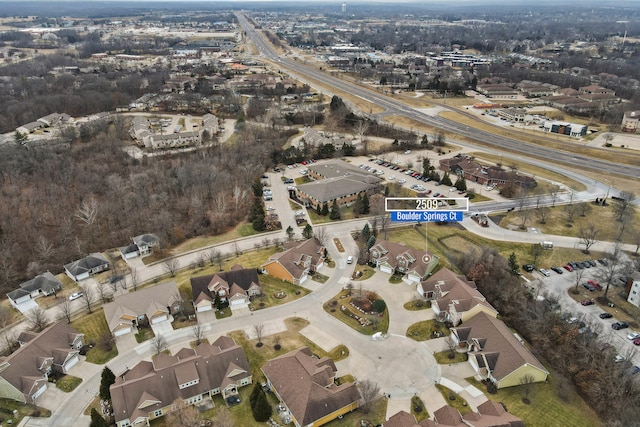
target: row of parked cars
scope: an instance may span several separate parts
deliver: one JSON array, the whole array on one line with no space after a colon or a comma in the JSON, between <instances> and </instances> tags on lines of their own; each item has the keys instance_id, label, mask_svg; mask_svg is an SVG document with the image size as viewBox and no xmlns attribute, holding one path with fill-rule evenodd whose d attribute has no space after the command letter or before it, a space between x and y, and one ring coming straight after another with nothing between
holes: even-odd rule
<instances>
[{"instance_id":1,"label":"row of parked cars","mask_svg":"<svg viewBox=\"0 0 640 427\"><path fill-rule=\"evenodd\" d=\"M604 266L608 266L608 261L605 259L599 259L597 260L589 260L577 262L570 261L561 268L556 266L550 268L550 270L544 269L537 269L535 265L531 264L527 264L523 265L523 269L528 272L533 272L531 271L538 270L544 277L549 277L551 273L550 271L553 271L558 274L563 274L563 269L569 272L573 272L574 270L581 269L596 267L598 263Z\"/></svg>"},{"instance_id":2,"label":"row of parked cars","mask_svg":"<svg viewBox=\"0 0 640 427\"><path fill-rule=\"evenodd\" d=\"M429 177L425 176L418 172L408 168L405 169L398 165L379 159L372 158L368 161L372 161L381 166L386 167L392 170L398 171L398 173L403 173L421 181L426 182L431 180Z\"/></svg>"}]
</instances>

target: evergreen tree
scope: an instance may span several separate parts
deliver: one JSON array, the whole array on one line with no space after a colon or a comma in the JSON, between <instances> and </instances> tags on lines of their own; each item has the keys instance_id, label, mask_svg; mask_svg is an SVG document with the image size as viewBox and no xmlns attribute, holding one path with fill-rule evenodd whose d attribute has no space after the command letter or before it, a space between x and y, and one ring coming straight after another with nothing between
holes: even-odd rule
<instances>
[{"instance_id":1,"label":"evergreen tree","mask_svg":"<svg viewBox=\"0 0 640 427\"><path fill-rule=\"evenodd\" d=\"M366 223L362 230L361 235L362 233L362 241L367 242L371 236L371 231L370 227L368 223Z\"/></svg>"},{"instance_id":2,"label":"evergreen tree","mask_svg":"<svg viewBox=\"0 0 640 427\"><path fill-rule=\"evenodd\" d=\"M463 176L459 175L454 185L459 191L465 191L467 190L466 181Z\"/></svg>"},{"instance_id":3,"label":"evergreen tree","mask_svg":"<svg viewBox=\"0 0 640 427\"><path fill-rule=\"evenodd\" d=\"M334 200L332 206L331 205L331 210L329 216L331 220L339 220L341 217L340 211L336 200Z\"/></svg>"},{"instance_id":4,"label":"evergreen tree","mask_svg":"<svg viewBox=\"0 0 640 427\"><path fill-rule=\"evenodd\" d=\"M376 240L376 236L372 235L371 235L367 241L367 250L371 249L375 244Z\"/></svg>"},{"instance_id":5,"label":"evergreen tree","mask_svg":"<svg viewBox=\"0 0 640 427\"><path fill-rule=\"evenodd\" d=\"M255 231L263 231L266 229L265 216L263 215L259 215L255 217L255 218L252 222L252 226Z\"/></svg>"},{"instance_id":6,"label":"evergreen tree","mask_svg":"<svg viewBox=\"0 0 640 427\"><path fill-rule=\"evenodd\" d=\"M354 214L359 214L363 213L362 210L362 199L360 195L361 194L358 194L355 202L353 210Z\"/></svg>"},{"instance_id":7,"label":"evergreen tree","mask_svg":"<svg viewBox=\"0 0 640 427\"><path fill-rule=\"evenodd\" d=\"M293 240L294 234L295 233L292 227L290 226L288 226L286 230L287 238L289 241Z\"/></svg>"},{"instance_id":8,"label":"evergreen tree","mask_svg":"<svg viewBox=\"0 0 640 427\"><path fill-rule=\"evenodd\" d=\"M272 413L272 408L267 399L264 392L260 387L259 392L252 408L252 413L255 421L260 422L266 422L271 417Z\"/></svg>"},{"instance_id":9,"label":"evergreen tree","mask_svg":"<svg viewBox=\"0 0 640 427\"><path fill-rule=\"evenodd\" d=\"M313 230L310 224L306 224L302 232L303 237L306 239L310 239L313 235Z\"/></svg>"},{"instance_id":10,"label":"evergreen tree","mask_svg":"<svg viewBox=\"0 0 640 427\"><path fill-rule=\"evenodd\" d=\"M90 417L91 415L90 427L109 427L109 423L99 414L95 408L91 409Z\"/></svg>"},{"instance_id":11,"label":"evergreen tree","mask_svg":"<svg viewBox=\"0 0 640 427\"><path fill-rule=\"evenodd\" d=\"M331 111L335 111L341 109L345 107L345 105L343 101L340 97L334 95L331 100L330 105L330 109Z\"/></svg>"},{"instance_id":12,"label":"evergreen tree","mask_svg":"<svg viewBox=\"0 0 640 427\"><path fill-rule=\"evenodd\" d=\"M427 146L429 142L428 140L428 136L425 134L422 138L420 144L423 146ZM426 168L425 170L427 170Z\"/></svg>"},{"instance_id":13,"label":"evergreen tree","mask_svg":"<svg viewBox=\"0 0 640 427\"><path fill-rule=\"evenodd\" d=\"M431 166L430 161L428 158L424 158L423 163L423 170L422 174L425 176L429 176L431 170Z\"/></svg>"},{"instance_id":14,"label":"evergreen tree","mask_svg":"<svg viewBox=\"0 0 640 427\"><path fill-rule=\"evenodd\" d=\"M325 202L322 207L321 215L325 216L329 214L329 207L327 203Z\"/></svg>"},{"instance_id":15,"label":"evergreen tree","mask_svg":"<svg viewBox=\"0 0 640 427\"><path fill-rule=\"evenodd\" d=\"M364 193L363 197L362 198L362 214L369 214L370 210L370 205L367 193Z\"/></svg>"},{"instance_id":16,"label":"evergreen tree","mask_svg":"<svg viewBox=\"0 0 640 427\"><path fill-rule=\"evenodd\" d=\"M452 186L452 182L451 180L448 172L445 172L442 177L441 181L440 182L444 185L448 186Z\"/></svg>"},{"instance_id":17,"label":"evergreen tree","mask_svg":"<svg viewBox=\"0 0 640 427\"><path fill-rule=\"evenodd\" d=\"M99 393L101 400L111 400L110 390L109 389L110 385L114 384L116 379L114 373L107 366L102 370L101 379Z\"/></svg>"},{"instance_id":18,"label":"evergreen tree","mask_svg":"<svg viewBox=\"0 0 640 427\"><path fill-rule=\"evenodd\" d=\"M250 405L252 408L254 407L259 395L262 390L259 383L255 381L254 386L254 387L250 396Z\"/></svg>"},{"instance_id":19,"label":"evergreen tree","mask_svg":"<svg viewBox=\"0 0 640 427\"><path fill-rule=\"evenodd\" d=\"M440 182L440 176L438 172L433 169L432 169L429 175L429 178L434 181L439 182Z\"/></svg>"},{"instance_id":20,"label":"evergreen tree","mask_svg":"<svg viewBox=\"0 0 640 427\"><path fill-rule=\"evenodd\" d=\"M518 274L519 272L520 267L519 267L516 255L513 251L509 256L508 263L509 267L512 273L514 274Z\"/></svg>"}]
</instances>

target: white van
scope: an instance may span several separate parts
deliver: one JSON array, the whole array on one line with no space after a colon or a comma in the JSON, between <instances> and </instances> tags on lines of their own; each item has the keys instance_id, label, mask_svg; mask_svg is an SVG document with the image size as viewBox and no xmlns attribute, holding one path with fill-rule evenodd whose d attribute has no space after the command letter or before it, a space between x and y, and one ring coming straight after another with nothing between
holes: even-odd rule
<instances>
[{"instance_id":1,"label":"white van","mask_svg":"<svg viewBox=\"0 0 640 427\"><path fill-rule=\"evenodd\" d=\"M348 256L347 260L347 264L352 264L353 262L353 256Z\"/></svg>"}]
</instances>

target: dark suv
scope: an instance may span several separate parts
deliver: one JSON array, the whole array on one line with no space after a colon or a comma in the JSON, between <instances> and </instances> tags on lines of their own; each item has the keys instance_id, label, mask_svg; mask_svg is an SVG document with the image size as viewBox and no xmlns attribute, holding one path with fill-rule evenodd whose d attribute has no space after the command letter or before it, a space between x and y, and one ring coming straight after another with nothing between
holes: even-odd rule
<instances>
[{"instance_id":1,"label":"dark suv","mask_svg":"<svg viewBox=\"0 0 640 427\"><path fill-rule=\"evenodd\" d=\"M531 272L535 270L536 269L535 265L531 264L527 264L523 265L523 270L525 270L527 272Z\"/></svg>"},{"instance_id":2,"label":"dark suv","mask_svg":"<svg viewBox=\"0 0 640 427\"><path fill-rule=\"evenodd\" d=\"M625 322L616 322L612 324L612 328L615 330L618 330L627 328L630 326Z\"/></svg>"}]
</instances>

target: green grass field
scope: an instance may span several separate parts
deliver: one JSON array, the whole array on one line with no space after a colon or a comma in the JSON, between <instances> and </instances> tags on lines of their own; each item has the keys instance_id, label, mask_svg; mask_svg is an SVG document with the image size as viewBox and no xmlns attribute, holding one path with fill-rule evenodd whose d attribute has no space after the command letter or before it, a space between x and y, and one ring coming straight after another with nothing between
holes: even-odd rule
<instances>
[{"instance_id":1,"label":"green grass field","mask_svg":"<svg viewBox=\"0 0 640 427\"><path fill-rule=\"evenodd\" d=\"M98 343L101 335L110 333L102 308L71 322L73 327L79 332L85 335L84 339L85 343ZM86 353L86 361L97 364L104 364L119 354L115 343L110 351L105 351L101 349L99 345L95 345Z\"/></svg>"}]
</instances>

